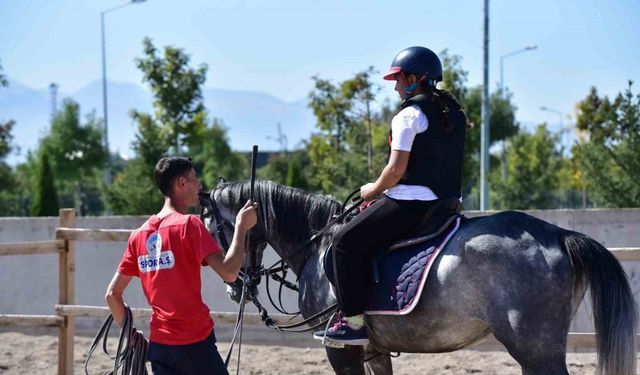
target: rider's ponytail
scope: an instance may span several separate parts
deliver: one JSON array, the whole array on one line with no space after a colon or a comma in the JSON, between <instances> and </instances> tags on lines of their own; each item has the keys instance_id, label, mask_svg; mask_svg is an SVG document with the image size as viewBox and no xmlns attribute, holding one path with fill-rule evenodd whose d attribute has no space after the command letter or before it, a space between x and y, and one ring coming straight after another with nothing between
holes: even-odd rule
<instances>
[{"instance_id":1,"label":"rider's ponytail","mask_svg":"<svg viewBox=\"0 0 640 375\"><path fill-rule=\"evenodd\" d=\"M460 104L456 98L452 94L445 90L441 90L426 82L423 85L426 91L425 93L430 100L438 109L441 114L445 132L449 132L453 130L453 125L451 121L451 111L460 111L463 117L465 125L465 130L473 129L473 124L469 123L466 115L462 109ZM446 102L455 103L455 108L451 108Z\"/></svg>"}]
</instances>

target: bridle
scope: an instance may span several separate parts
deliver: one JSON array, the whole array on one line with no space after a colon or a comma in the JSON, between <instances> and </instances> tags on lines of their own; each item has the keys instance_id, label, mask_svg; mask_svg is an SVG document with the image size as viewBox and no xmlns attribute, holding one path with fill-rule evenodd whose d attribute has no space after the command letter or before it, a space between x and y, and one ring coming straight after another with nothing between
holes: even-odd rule
<instances>
[{"instance_id":1,"label":"bridle","mask_svg":"<svg viewBox=\"0 0 640 375\"><path fill-rule=\"evenodd\" d=\"M224 230L224 226L226 225L232 229L235 227L235 224L223 218L217 206L214 195L218 188L214 189L209 193L203 192L198 192L201 206L200 218L204 221L205 217L210 217L212 214L216 224L216 233L225 254L228 250L230 245L226 237ZM209 211L205 214L205 208Z\"/></svg>"},{"instance_id":2,"label":"bridle","mask_svg":"<svg viewBox=\"0 0 640 375\"><path fill-rule=\"evenodd\" d=\"M261 265L240 271L239 278L235 283L241 282L250 300L258 310L262 321L267 327L284 332L304 332L314 330L325 325L330 318L330 314L337 310L337 304L333 304L319 312L299 322L285 325L280 324L268 315L267 311L258 300L256 287L263 275L267 279L266 291L272 306L281 313L286 315L297 316L300 312L293 313L287 312L282 303L282 291L283 287L299 292L299 286L286 280L286 276L289 265L280 260L268 269ZM200 191L199 195L202 209L200 216L202 220L212 216L216 223L216 234L225 254L229 247L229 243L224 231L225 226L234 229L234 223L224 219L220 213L215 198L215 192L222 187L220 186L208 193ZM323 228L310 237L302 247L307 247L323 235L334 225L344 220L345 217L359 207L363 200L356 201L353 205L346 209L346 205L353 196L358 193L360 189L355 189L347 198L341 206L340 214L336 216ZM269 277L280 283L278 297L279 308L272 298L269 286ZM309 257L308 255L301 267L303 267ZM311 327L303 327L310 323Z\"/></svg>"}]
</instances>

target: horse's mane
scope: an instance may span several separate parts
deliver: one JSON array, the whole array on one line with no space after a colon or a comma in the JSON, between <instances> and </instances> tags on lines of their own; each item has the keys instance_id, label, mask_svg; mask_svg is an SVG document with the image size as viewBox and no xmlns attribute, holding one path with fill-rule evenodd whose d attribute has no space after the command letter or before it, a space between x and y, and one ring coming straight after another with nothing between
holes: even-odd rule
<instances>
[{"instance_id":1,"label":"horse's mane","mask_svg":"<svg viewBox=\"0 0 640 375\"><path fill-rule=\"evenodd\" d=\"M309 193L301 189L281 185L268 180L255 180L254 197L258 204L259 218L264 224L265 230L285 241L298 242L306 241L312 234L322 229L339 209L340 203L332 197L325 195ZM235 205L233 209L236 213L250 197L250 182L245 181L223 183L219 188L221 194L228 194L229 203Z\"/></svg>"}]
</instances>

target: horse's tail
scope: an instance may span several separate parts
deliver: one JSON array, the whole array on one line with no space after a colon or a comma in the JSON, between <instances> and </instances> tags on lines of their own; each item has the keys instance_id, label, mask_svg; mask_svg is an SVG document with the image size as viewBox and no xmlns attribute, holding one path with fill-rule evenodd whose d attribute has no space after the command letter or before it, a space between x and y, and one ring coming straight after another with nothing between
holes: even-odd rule
<instances>
[{"instance_id":1,"label":"horse's tail","mask_svg":"<svg viewBox=\"0 0 640 375\"><path fill-rule=\"evenodd\" d=\"M566 232L563 236L563 244L572 261L577 286L587 280L590 287L595 328L597 340L598 366L598 373L606 375L631 375L636 373L636 348L637 318L636 305L625 273L617 259L604 246L585 235L574 232Z\"/></svg>"}]
</instances>

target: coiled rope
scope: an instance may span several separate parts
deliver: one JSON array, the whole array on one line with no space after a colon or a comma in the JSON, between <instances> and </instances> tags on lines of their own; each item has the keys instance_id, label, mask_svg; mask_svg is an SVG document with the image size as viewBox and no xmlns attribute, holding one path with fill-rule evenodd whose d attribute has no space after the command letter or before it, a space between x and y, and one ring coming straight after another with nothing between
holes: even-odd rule
<instances>
[{"instance_id":1,"label":"coiled rope","mask_svg":"<svg viewBox=\"0 0 640 375\"><path fill-rule=\"evenodd\" d=\"M84 365L85 375L90 375L88 369L89 362L93 353L99 345L101 339L104 354L109 358L114 360L114 369L105 375L147 375L146 362L146 356L149 343L141 331L137 330L133 323L133 315L131 309L125 303L125 314L122 327L120 331L117 349L115 355L109 353L107 347L107 342L109 331L114 320L111 314L106 318L94 339L88 352Z\"/></svg>"}]
</instances>

